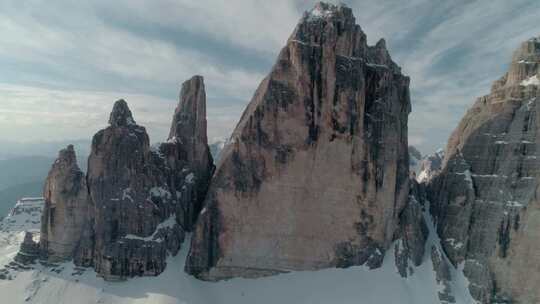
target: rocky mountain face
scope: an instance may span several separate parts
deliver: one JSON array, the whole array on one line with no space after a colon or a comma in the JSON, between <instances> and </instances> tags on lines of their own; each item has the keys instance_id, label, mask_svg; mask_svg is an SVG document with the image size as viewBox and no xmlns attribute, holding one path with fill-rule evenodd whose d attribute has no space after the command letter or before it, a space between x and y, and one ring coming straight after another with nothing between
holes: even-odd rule
<instances>
[{"instance_id":1,"label":"rocky mountain face","mask_svg":"<svg viewBox=\"0 0 540 304\"><path fill-rule=\"evenodd\" d=\"M83 229L88 223L89 201L85 175L78 167L74 147L71 145L65 149L60 151L57 159L54 163L45 182L44 191L45 203L41 222L40 249L50 261L70 259L79 245Z\"/></svg>"},{"instance_id":2,"label":"rocky mountain face","mask_svg":"<svg viewBox=\"0 0 540 304\"><path fill-rule=\"evenodd\" d=\"M429 191L432 209L444 250L454 265L463 265L465 274L471 282L469 288L473 296L484 303L540 303L540 272L536 271L540 266L540 205L538 198L540 168L538 149L540 142L539 80L540 74L540 38L525 41L514 54L508 73L494 83L490 95L479 98L461 121L449 140L441 172L429 185Z\"/></svg>"},{"instance_id":3,"label":"rocky mountain face","mask_svg":"<svg viewBox=\"0 0 540 304\"><path fill-rule=\"evenodd\" d=\"M49 174L45 189L46 204L42 224L40 246L44 256L50 260L74 259L76 265L93 267L99 275L108 280L117 280L139 275L157 275L165 269L167 255L177 253L184 238L184 231L190 230L197 215L214 166L206 140L206 111L204 86L202 77L195 77L183 84L178 108L174 116L169 141L152 148L145 128L136 123L126 102L120 99L115 103L109 119L109 127L98 132L93 139L86 178L77 166L73 146L61 151Z\"/></svg>"},{"instance_id":4,"label":"rocky mountain face","mask_svg":"<svg viewBox=\"0 0 540 304\"><path fill-rule=\"evenodd\" d=\"M350 8L320 3L313 10L305 14L282 50L271 72L262 82L244 113L220 159L194 233L185 271L205 280L216 280L234 277L256 277L294 270L308 270L366 264L373 268L381 265L385 251L389 248L397 228L401 211L405 207L409 191L407 143L407 118L410 111L409 78L401 74L400 69L391 59L383 39L374 46L367 46L366 36L356 23Z\"/></svg>"}]
</instances>

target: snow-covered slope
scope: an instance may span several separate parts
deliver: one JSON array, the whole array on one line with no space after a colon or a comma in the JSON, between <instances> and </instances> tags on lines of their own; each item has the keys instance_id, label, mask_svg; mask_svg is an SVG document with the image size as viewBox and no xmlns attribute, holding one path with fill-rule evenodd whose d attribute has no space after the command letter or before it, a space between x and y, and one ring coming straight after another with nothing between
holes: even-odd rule
<instances>
[{"instance_id":1,"label":"snow-covered slope","mask_svg":"<svg viewBox=\"0 0 540 304\"><path fill-rule=\"evenodd\" d=\"M41 216L44 204L44 199L40 197L34 198L23 198L19 200L11 210L8 216L3 219L0 223L0 231L5 232L37 231L40 231Z\"/></svg>"},{"instance_id":2,"label":"snow-covered slope","mask_svg":"<svg viewBox=\"0 0 540 304\"><path fill-rule=\"evenodd\" d=\"M4 268L4 266L12 262L18 250L20 245L24 239L25 231L29 231L38 233L40 229L41 215L43 208L44 202L43 198L24 198L19 200L11 210L8 216L0 221L0 269ZM3 293L0 291L0 298L2 298ZM0 284L4 284L1 280Z\"/></svg>"},{"instance_id":3,"label":"snow-covered slope","mask_svg":"<svg viewBox=\"0 0 540 304\"><path fill-rule=\"evenodd\" d=\"M185 246L176 257L170 257L166 271L157 277L134 278L126 282L106 282L97 277L93 270L79 268L70 263L46 267L38 263L29 270L16 272L12 280L0 280L0 297L3 303L33 303L48 304L71 303L126 303L178 304L257 303L311 303L349 303L362 304L397 303L404 304L439 303L437 292L443 289L437 283L429 253L432 245L438 246L435 231L429 220L430 235L423 264L414 270L414 274L406 279L400 277L395 266L393 249L389 251L381 268L373 270L363 267L354 267L346 269L331 269L314 272L297 272L253 280L239 279L216 283L203 282L185 274L183 268L187 252ZM11 213L2 223L0 234L0 263L5 266L15 255L24 236L24 230L36 230L39 226L39 214L40 206L37 199L33 201L20 201ZM453 270L452 274L454 278L451 288L458 303L473 303L466 289L466 282L460 272Z\"/></svg>"}]
</instances>

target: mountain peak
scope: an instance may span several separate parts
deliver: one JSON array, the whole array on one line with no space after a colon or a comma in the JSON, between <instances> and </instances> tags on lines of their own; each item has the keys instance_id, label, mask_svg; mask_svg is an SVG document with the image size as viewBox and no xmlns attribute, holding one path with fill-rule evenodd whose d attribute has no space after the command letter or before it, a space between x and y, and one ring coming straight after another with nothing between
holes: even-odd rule
<instances>
[{"instance_id":1,"label":"mountain peak","mask_svg":"<svg viewBox=\"0 0 540 304\"><path fill-rule=\"evenodd\" d=\"M132 113L130 110L126 101L122 99L116 101L111 112L109 120L109 124L114 127L119 127L123 126L136 125L136 123L133 118Z\"/></svg>"},{"instance_id":2,"label":"mountain peak","mask_svg":"<svg viewBox=\"0 0 540 304\"><path fill-rule=\"evenodd\" d=\"M63 162L69 164L76 164L77 160L76 159L76 154L74 148L74 146L70 144L66 148L59 151L58 158L57 162Z\"/></svg>"},{"instance_id":3,"label":"mountain peak","mask_svg":"<svg viewBox=\"0 0 540 304\"><path fill-rule=\"evenodd\" d=\"M490 102L497 102L505 100L509 100L518 99L523 100L532 98L538 96L540 85L540 37L534 37L521 43L518 48L514 51L508 71L503 77L493 83L492 87L491 94L487 96Z\"/></svg>"},{"instance_id":4,"label":"mountain peak","mask_svg":"<svg viewBox=\"0 0 540 304\"><path fill-rule=\"evenodd\" d=\"M345 17L352 17L352 10L344 4L340 4L336 5L330 3L324 2L319 2L315 4L314 8L309 11L307 11L303 18L311 21L319 19L326 19L335 18L337 19Z\"/></svg>"}]
</instances>

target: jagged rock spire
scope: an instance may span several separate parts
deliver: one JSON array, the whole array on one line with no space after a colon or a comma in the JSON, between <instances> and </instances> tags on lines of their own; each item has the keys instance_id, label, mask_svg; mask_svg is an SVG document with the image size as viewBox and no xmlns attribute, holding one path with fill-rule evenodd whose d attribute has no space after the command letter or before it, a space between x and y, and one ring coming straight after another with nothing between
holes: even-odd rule
<instances>
[{"instance_id":1,"label":"jagged rock spire","mask_svg":"<svg viewBox=\"0 0 540 304\"><path fill-rule=\"evenodd\" d=\"M64 260L72 258L75 250L78 246L82 231L88 220L88 202L86 182L83 172L79 169L73 144L64 149L59 152L58 156L51 169L46 180L44 190L45 203L42 220L40 247L43 255L50 260Z\"/></svg>"},{"instance_id":2,"label":"jagged rock spire","mask_svg":"<svg viewBox=\"0 0 540 304\"><path fill-rule=\"evenodd\" d=\"M179 103L173 116L168 142L162 145L162 151L167 157L169 167L173 168L176 186L182 194L179 199L183 210L185 228L191 230L197 216L201 209L214 168L213 161L208 144L207 135L206 102L205 86L203 77L197 75L186 81L182 85L179 98Z\"/></svg>"},{"instance_id":3,"label":"jagged rock spire","mask_svg":"<svg viewBox=\"0 0 540 304\"><path fill-rule=\"evenodd\" d=\"M188 142L197 141L207 145L207 131L206 108L206 95L205 91L204 80L202 76L196 75L182 84L179 103L175 111L169 135L169 140L174 139L179 139L181 142L188 141Z\"/></svg>"},{"instance_id":4,"label":"jagged rock spire","mask_svg":"<svg viewBox=\"0 0 540 304\"><path fill-rule=\"evenodd\" d=\"M15 257L14 260L20 263L25 264L29 264L34 263L37 258L39 257L40 253L39 244L34 241L34 237L33 232L25 231L24 239L20 246L20 249L18 253Z\"/></svg>"},{"instance_id":5,"label":"jagged rock spire","mask_svg":"<svg viewBox=\"0 0 540 304\"><path fill-rule=\"evenodd\" d=\"M114 127L120 127L124 126L135 125L136 123L134 119L126 101L122 99L116 101L111 112L109 120L109 124Z\"/></svg>"}]
</instances>

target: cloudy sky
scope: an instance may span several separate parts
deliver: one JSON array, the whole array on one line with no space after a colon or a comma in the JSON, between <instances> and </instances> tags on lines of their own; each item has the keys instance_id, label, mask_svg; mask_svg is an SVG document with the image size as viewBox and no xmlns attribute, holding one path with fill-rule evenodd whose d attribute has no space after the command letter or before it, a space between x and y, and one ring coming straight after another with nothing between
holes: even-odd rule
<instances>
[{"instance_id":1,"label":"cloudy sky","mask_svg":"<svg viewBox=\"0 0 540 304\"><path fill-rule=\"evenodd\" d=\"M138 123L147 126L153 142L165 139L181 83L196 73L204 76L207 90L209 138L220 138L229 134L258 84L270 69L277 54L285 42L304 10L311 8L316 1L298 0L144 0L90 1L0 0L0 142L62 141L88 138L105 125L114 99L126 98ZM410 142L425 152L444 146L449 134L476 97L487 93L491 83L505 72L513 50L524 40L540 34L540 0L439 1L431 0L350 0L342 1L352 7L359 23L372 43L384 36L393 58L411 78L413 112L409 118Z\"/></svg>"}]
</instances>

